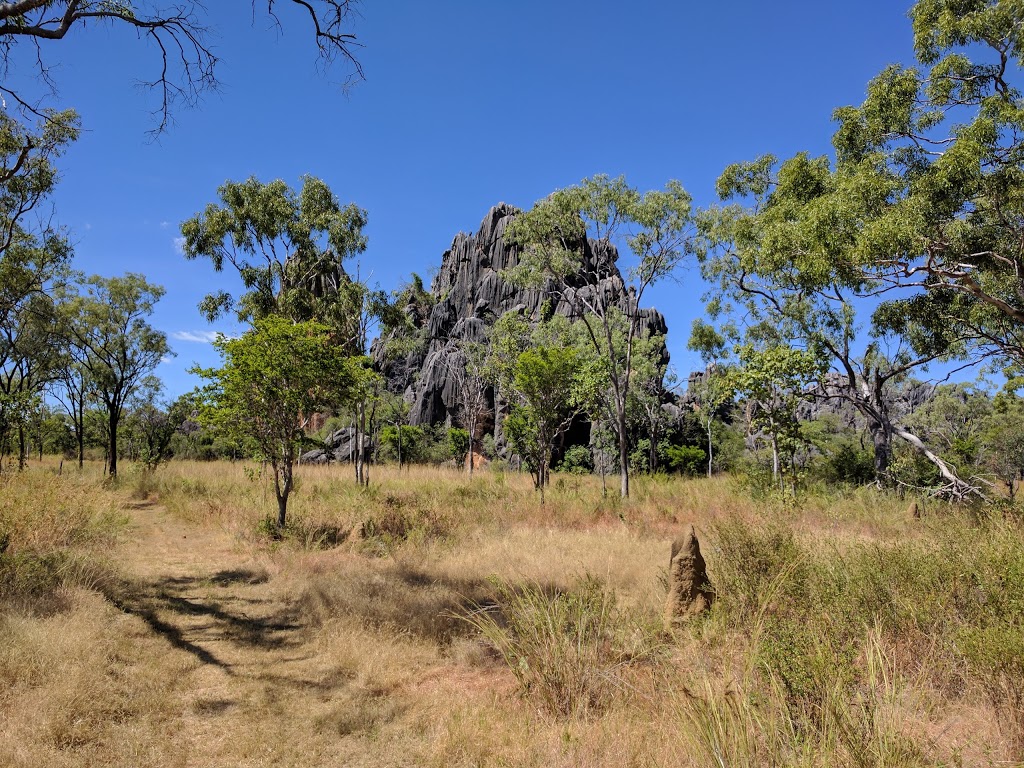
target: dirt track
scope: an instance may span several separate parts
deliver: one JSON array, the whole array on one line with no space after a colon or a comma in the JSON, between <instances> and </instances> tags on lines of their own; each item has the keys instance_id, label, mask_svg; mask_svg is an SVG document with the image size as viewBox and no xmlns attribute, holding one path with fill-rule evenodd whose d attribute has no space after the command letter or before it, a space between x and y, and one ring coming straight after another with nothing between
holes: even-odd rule
<instances>
[{"instance_id":1,"label":"dirt track","mask_svg":"<svg viewBox=\"0 0 1024 768\"><path fill-rule=\"evenodd\" d=\"M132 523L118 555L126 583L109 597L122 611L142 619L152 632L165 640L169 652L191 656L184 678L170 682L181 696L184 764L189 766L321 764L353 763L337 733L323 732L341 689L351 682L343 669L332 667L328 655L316 652L316 633L302 624L286 579L271 579L266 568L253 560L226 532L208 527L201 528L171 517L158 505L143 503L130 507Z\"/></svg>"}]
</instances>

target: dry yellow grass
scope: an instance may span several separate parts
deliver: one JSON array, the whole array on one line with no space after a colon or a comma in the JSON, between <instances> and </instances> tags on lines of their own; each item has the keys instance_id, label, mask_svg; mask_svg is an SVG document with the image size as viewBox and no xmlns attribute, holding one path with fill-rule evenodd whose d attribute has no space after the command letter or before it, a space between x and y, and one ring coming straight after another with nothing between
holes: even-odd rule
<instances>
[{"instance_id":1,"label":"dry yellow grass","mask_svg":"<svg viewBox=\"0 0 1024 768\"><path fill-rule=\"evenodd\" d=\"M41 514L7 514L21 548L90 550L100 538L62 532L57 499L89 499L109 532L120 513L130 521L105 553L116 572L87 588L68 585L61 609L43 616L9 606L0 620L0 765L305 766L706 766L713 723L723 723L734 748L732 765L833 765L850 750L822 741L817 751L784 764L773 760L770 742L791 727L752 660L755 627L735 626L719 613L663 644L656 657L624 669L603 708L588 718L558 718L521 693L510 670L459 614L494 597L493 581L542 585L556 591L571 589L579 576L590 573L614 590L626 620L640 628L659 624L670 539L689 523L697 525L713 581L721 567L718 523L740 520L753 527L781 520L807 548L854 552L864 544L931 540L930 524L906 518L906 503L864 490L809 500L796 509L754 501L730 478L688 481L638 478L630 502L603 497L597 478L557 477L543 507L524 475L479 472L471 479L456 471L416 467L402 471L373 467L371 489L358 489L348 467L302 467L290 511L294 532L281 543L259 536L258 523L276 510L259 465L181 463L162 467L152 479L125 472L118 490L101 490L94 469L57 478L48 466L2 482L0 497L12 508L45 507ZM946 657L902 659L900 648L865 625L858 664L876 676L842 707L868 706L882 734L864 742L883 746L899 734L917 747L904 761L864 758L863 765L1006 765L1011 747L980 684L966 677L957 691L929 665L947 664ZM757 707L736 694L757 685L767 699ZM362 541L344 540L357 522L377 533Z\"/></svg>"}]
</instances>

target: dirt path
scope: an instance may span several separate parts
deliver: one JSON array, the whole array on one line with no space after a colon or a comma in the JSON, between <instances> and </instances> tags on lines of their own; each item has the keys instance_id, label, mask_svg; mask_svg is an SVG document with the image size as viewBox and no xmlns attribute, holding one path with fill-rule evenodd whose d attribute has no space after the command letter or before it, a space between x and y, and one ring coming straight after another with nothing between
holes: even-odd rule
<instances>
[{"instance_id":1,"label":"dirt path","mask_svg":"<svg viewBox=\"0 0 1024 768\"><path fill-rule=\"evenodd\" d=\"M302 625L286 583L278 584L224 530L195 526L170 516L161 506L143 503L130 508L132 527L118 554L125 577L125 586L110 597L120 609L139 618L168 643L168 652L188 654L192 661L183 679L168 682L179 690L182 701L183 764L192 766L318 764L333 741L316 737L317 712L329 707L333 690L346 682L313 647L315 634Z\"/></svg>"}]
</instances>

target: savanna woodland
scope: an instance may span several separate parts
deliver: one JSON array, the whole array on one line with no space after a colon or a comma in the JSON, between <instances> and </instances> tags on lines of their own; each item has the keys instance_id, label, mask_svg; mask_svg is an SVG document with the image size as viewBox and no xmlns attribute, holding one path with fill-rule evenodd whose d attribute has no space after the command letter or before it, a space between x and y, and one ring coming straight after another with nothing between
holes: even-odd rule
<instances>
[{"instance_id":1,"label":"savanna woodland","mask_svg":"<svg viewBox=\"0 0 1024 768\"><path fill-rule=\"evenodd\" d=\"M722 156L715 177L635 183L616 171L648 143L641 125L691 86L656 73L658 103L629 100L618 140L587 159L590 175L520 207L483 198L456 219L482 224L391 286L378 282L391 254L374 250L373 201L388 194L406 209L455 207L441 185L417 198L381 159L382 192L366 193L326 159L342 154L357 167L378 150L346 140L376 82L404 75L412 111L443 97L445 80L489 64L468 57L452 68L431 28L416 33L439 57L388 68L361 27L399 28L399 15L349 0L268 0L231 8L144 0L16 0L0 3L0 758L3 766L872 766L1024 766L1024 90L1024 4L1016 0L916 0L892 34L905 45L853 95L820 79L833 121L816 137L779 112L752 117L741 149L719 143L654 147L670 169L672 155ZM170 227L177 253L140 254L124 222L122 262L86 258L92 225L74 225L75 150L142 106L149 120L132 140L153 164L190 122L234 99L236 38L268 32L259 59L303 57L311 83L259 87L259 112L280 140L248 147L249 118L217 118L203 127L204 160L229 180L200 188L187 172L163 189L183 212ZM534 71L508 69L491 123L519 114L542 133L572 122L580 147L608 116L572 95L581 63L552 53L545 76L565 78L555 91ZM119 165L127 144L101 158L110 177L87 180L108 203L153 195L152 169ZM371 124L374 133L409 130L417 154L474 112L472 93L454 110ZM317 164L281 181L233 160L232 145L258 156L302 155L319 135L335 136ZM83 114L76 105L109 83L75 79L76 65L123 55L108 73L142 86ZM175 275L202 287L196 321L160 314L177 289L152 275ZM344 104L338 125L301 102L304 87ZM457 28L493 47L500 72L503 29L476 29L466 17ZM787 152L759 132L772 120L807 144ZM525 7L506 34L544 25L544 14ZM207 341L208 360L186 360L174 341ZM514 153L518 138L497 129L487 154ZM686 328L668 329L681 304L695 305ZM177 323L210 322L203 334L166 331ZM454 159L436 157L430 172L439 179ZM606 28L602 55L621 68ZM552 179L540 161L517 172ZM703 62L749 54L739 44ZM772 73L782 94L792 72Z\"/></svg>"}]
</instances>

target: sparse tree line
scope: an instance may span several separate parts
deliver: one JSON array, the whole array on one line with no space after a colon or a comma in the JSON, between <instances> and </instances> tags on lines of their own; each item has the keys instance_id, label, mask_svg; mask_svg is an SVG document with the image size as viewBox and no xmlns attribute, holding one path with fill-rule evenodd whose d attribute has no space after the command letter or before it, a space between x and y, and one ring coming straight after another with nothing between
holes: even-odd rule
<instances>
[{"instance_id":1,"label":"sparse tree line","mask_svg":"<svg viewBox=\"0 0 1024 768\"><path fill-rule=\"evenodd\" d=\"M72 271L70 239L46 211L60 156L81 130L75 112L50 110L11 90L0 114L0 447L22 465L31 451L53 446L83 458L87 446L101 443L111 477L123 452L153 468L165 456L254 455L272 467L282 527L296 463L311 443L315 415L335 415L352 427L354 479L368 485L372 461L455 460L472 472L480 455L521 461L543 497L552 469L619 475L619 494L629 496L631 473L745 471L781 493L795 494L810 477L925 490L957 500L1015 494L1022 456L1020 387L1024 354L1024 179L1021 174L1024 103L1014 85L1021 61L1017 32L1024 13L998 0L919 0L912 11L917 68L890 67L871 82L863 104L837 109L833 157L763 157L729 166L717 183L721 202L698 210L678 181L644 194L619 179L597 176L555 192L515 218L504 235L519 257L505 277L520 287L540 290L570 313L500 317L486 342L460 342L459 417L441 430L410 426L400 397L388 392L379 366L422 333L412 318L429 310L432 297L418 277L391 295L369 284L349 265L367 249L365 210L340 201L324 181L307 176L297 191L281 181L226 182L206 208L181 225L185 255L238 275L242 292L211 291L199 308L210 321L230 313L249 328L239 339L219 338L222 367L196 371L208 384L173 404L162 403L151 375L169 351L166 337L147 320L163 292L140 275L86 277ZM175 96L188 100L217 81L197 7L167 16L139 3L19 2L0 5L0 59L11 68L24 42L60 38L73 26L103 21L135 27L165 51L170 41L181 54L179 68L159 73L158 131L164 128ZM709 285L706 318L693 324L690 343L710 366L682 401L673 397L663 340L643 323L645 293L685 262L698 264ZM294 3L305 12L321 55L351 60L350 3ZM936 364L944 370L986 365L1007 383L994 395L927 377ZM930 397L912 409L898 407L901 393L918 381L929 385ZM588 243L603 244L623 279L610 282L610 263L588 256ZM809 411L842 414L842 418L805 418ZM42 53L32 63L45 83Z\"/></svg>"}]
</instances>

